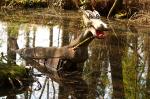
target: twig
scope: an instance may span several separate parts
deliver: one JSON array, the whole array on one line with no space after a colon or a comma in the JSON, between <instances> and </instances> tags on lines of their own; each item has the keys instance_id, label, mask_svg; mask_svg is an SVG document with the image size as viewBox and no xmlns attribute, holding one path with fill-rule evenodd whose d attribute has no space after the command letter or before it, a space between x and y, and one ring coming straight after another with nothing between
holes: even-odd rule
<instances>
[{"instance_id":1,"label":"twig","mask_svg":"<svg viewBox=\"0 0 150 99\"><path fill-rule=\"evenodd\" d=\"M56 92L54 84L52 79L51 79L53 90L54 94L53 92L53 99L55 99L55 94Z\"/></svg>"},{"instance_id":2,"label":"twig","mask_svg":"<svg viewBox=\"0 0 150 99\"><path fill-rule=\"evenodd\" d=\"M47 99L49 99L49 80L48 78L47 85Z\"/></svg>"},{"instance_id":3,"label":"twig","mask_svg":"<svg viewBox=\"0 0 150 99\"><path fill-rule=\"evenodd\" d=\"M112 6L107 16L107 18L108 20L110 16L115 7L117 2L119 1L117 0L115 0L115 1Z\"/></svg>"},{"instance_id":4,"label":"twig","mask_svg":"<svg viewBox=\"0 0 150 99\"><path fill-rule=\"evenodd\" d=\"M78 47L82 45L91 39L93 39L95 37L93 36L90 37L81 42L72 48L74 49L74 50L78 48Z\"/></svg>"},{"instance_id":5,"label":"twig","mask_svg":"<svg viewBox=\"0 0 150 99\"><path fill-rule=\"evenodd\" d=\"M15 89L15 86L12 79L9 77L8 78L8 79L10 83L11 84L13 89Z\"/></svg>"},{"instance_id":6,"label":"twig","mask_svg":"<svg viewBox=\"0 0 150 99\"><path fill-rule=\"evenodd\" d=\"M42 99L42 96L46 86L46 83L48 79L46 76L44 83L41 93L39 99Z\"/></svg>"},{"instance_id":7,"label":"twig","mask_svg":"<svg viewBox=\"0 0 150 99\"><path fill-rule=\"evenodd\" d=\"M110 23L110 22L109 18L108 21L110 28L116 37L118 38L117 33L116 33L114 28L113 27Z\"/></svg>"}]
</instances>

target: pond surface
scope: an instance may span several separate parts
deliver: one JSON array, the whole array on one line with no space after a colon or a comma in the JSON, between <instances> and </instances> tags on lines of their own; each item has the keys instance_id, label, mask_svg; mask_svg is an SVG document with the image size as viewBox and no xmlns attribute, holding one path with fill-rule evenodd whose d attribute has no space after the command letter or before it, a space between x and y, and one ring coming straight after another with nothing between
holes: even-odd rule
<instances>
[{"instance_id":1,"label":"pond surface","mask_svg":"<svg viewBox=\"0 0 150 99\"><path fill-rule=\"evenodd\" d=\"M35 69L33 70L35 78L38 80L30 86L29 85L29 89L21 93L10 94L6 92L3 96L0 91L1 99L53 99L113 99L150 99L150 29L148 25L138 25L133 24L128 20L110 20L102 19L109 24L112 30L107 32L107 36L103 39L95 39L90 44L88 48L89 56L88 60L84 64L82 76L78 72L74 72L66 74L59 74L55 72L44 75L46 73L41 73ZM7 55L10 45L14 45L15 47L18 45L19 49L23 48L40 46L41 47L48 47L53 46L60 47L68 44L71 40L76 38L82 33L83 33L85 28L82 19L82 13L77 11L61 11L54 9L38 9L34 10L29 9L27 10L18 10L20 11L12 10L4 10L0 12L0 36L0 51ZM20 65L26 66L26 62L17 55L16 59L16 63ZM12 37L17 41L17 45L15 43L8 40Z\"/></svg>"}]
</instances>

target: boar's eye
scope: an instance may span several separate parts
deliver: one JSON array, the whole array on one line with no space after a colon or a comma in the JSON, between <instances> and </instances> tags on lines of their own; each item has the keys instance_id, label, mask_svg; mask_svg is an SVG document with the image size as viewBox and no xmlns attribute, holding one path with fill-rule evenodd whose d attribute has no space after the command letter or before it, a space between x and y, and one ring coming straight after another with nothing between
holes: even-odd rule
<instances>
[{"instance_id":1,"label":"boar's eye","mask_svg":"<svg viewBox=\"0 0 150 99\"><path fill-rule=\"evenodd\" d=\"M100 15L98 11L94 10L93 13L96 19L100 19Z\"/></svg>"},{"instance_id":2,"label":"boar's eye","mask_svg":"<svg viewBox=\"0 0 150 99\"><path fill-rule=\"evenodd\" d=\"M97 13L95 18L97 19L100 19L100 15L98 14Z\"/></svg>"}]
</instances>

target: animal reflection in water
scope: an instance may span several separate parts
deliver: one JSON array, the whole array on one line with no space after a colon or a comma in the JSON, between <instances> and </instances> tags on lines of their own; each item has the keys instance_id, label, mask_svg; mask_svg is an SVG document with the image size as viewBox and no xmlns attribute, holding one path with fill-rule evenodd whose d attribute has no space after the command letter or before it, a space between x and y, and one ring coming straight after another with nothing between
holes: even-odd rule
<instances>
[{"instance_id":1,"label":"animal reflection in water","mask_svg":"<svg viewBox=\"0 0 150 99\"><path fill-rule=\"evenodd\" d=\"M25 59L30 61L33 60L36 62L39 62L41 67L45 68L45 66L47 70L53 70L60 71L58 70L69 71L73 71L77 70L78 71L82 71L83 67L83 63L87 60L88 56L88 46L91 41L96 38L100 39L105 37L105 35L103 31L105 31L108 29L106 24L100 19L100 16L98 12L94 10L95 11L85 10L87 11L82 11L83 13L83 19L84 23L86 26L85 32L81 34L78 38L72 41L71 42L69 45L58 48L56 47L49 47L45 48L45 47L26 48L17 50L17 53L19 53L21 57Z\"/></svg>"},{"instance_id":2,"label":"animal reflection in water","mask_svg":"<svg viewBox=\"0 0 150 99\"><path fill-rule=\"evenodd\" d=\"M83 79L81 75L81 72L75 71L77 72L69 72L53 71L54 70L50 71L51 70L47 71L44 67L42 68L39 63L35 62L35 65L32 61L31 65L37 67L35 66L41 67L37 69L41 72L44 72L47 76L47 77L51 79L51 81L54 81L58 83L59 84L58 99L68 99L68 97L71 97L71 99L89 99L87 98L89 94L88 91L89 93L89 91L87 83ZM53 94L54 96L52 97L55 97L55 88L53 85L54 90L54 94Z\"/></svg>"},{"instance_id":3,"label":"animal reflection in water","mask_svg":"<svg viewBox=\"0 0 150 99\"><path fill-rule=\"evenodd\" d=\"M68 99L68 95L69 96L73 99L87 99L88 93L89 95L88 90L88 86L86 82L84 81L80 75L78 76L77 77L77 73L75 73L64 77L63 78L59 84L59 92L58 96L59 98L57 99Z\"/></svg>"}]
</instances>

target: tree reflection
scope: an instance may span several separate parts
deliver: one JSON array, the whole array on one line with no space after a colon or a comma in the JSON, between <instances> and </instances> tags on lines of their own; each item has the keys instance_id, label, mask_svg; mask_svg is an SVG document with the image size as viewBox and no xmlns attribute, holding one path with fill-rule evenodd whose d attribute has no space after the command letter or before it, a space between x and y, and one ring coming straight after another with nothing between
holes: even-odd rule
<instances>
[{"instance_id":1,"label":"tree reflection","mask_svg":"<svg viewBox=\"0 0 150 99\"><path fill-rule=\"evenodd\" d=\"M8 58L7 56L8 62L9 65L14 64L16 64L16 53L13 51L11 50L17 50L18 49L17 40L18 35L19 25L18 24L10 23L9 25L8 23L7 34L8 35L7 42L7 54ZM16 94L12 95L8 95L7 98L8 99L16 99ZM13 81L12 83L11 81L12 81L11 77L10 80L8 81L10 81L12 85L14 85ZM13 90L15 90L15 87L13 86Z\"/></svg>"},{"instance_id":2,"label":"tree reflection","mask_svg":"<svg viewBox=\"0 0 150 99\"><path fill-rule=\"evenodd\" d=\"M17 62L16 57L15 49L16 51L18 48L18 46L17 41L19 32L20 24L15 23L11 23L11 22L7 24L7 34L6 34L8 38L7 39L7 57L6 57L2 55L5 59L5 62L4 61L5 66L1 66L3 67L0 69L4 69L6 77L5 75L2 79L4 83L2 84L5 84L1 86L1 96L5 95L7 96L6 99L17 99L17 96L16 95L20 93L24 93L23 92L28 90L29 86L32 82L33 80L31 76L32 75L27 74L28 70L29 69L24 69L26 68L19 66L21 65L17 65L16 60ZM5 63L6 61L8 63ZM4 86L4 90L3 88Z\"/></svg>"},{"instance_id":3,"label":"tree reflection","mask_svg":"<svg viewBox=\"0 0 150 99\"><path fill-rule=\"evenodd\" d=\"M143 90L143 84L145 84L141 82L143 82L143 78L142 75L144 74L144 70L145 66L143 63L143 56L140 55L144 52L139 51L144 48L140 47L143 46L143 41L139 41L140 38L144 38L142 36L138 35L137 36L138 31L139 30L134 27L136 26L131 25L129 26L130 32L130 36L128 33L127 38L128 36L127 40L127 44L128 46L126 47L124 56L122 61L123 67L124 78L125 90L125 96L131 98L135 98L140 97L140 94L143 94L142 96L144 96L143 91L142 88Z\"/></svg>"},{"instance_id":4,"label":"tree reflection","mask_svg":"<svg viewBox=\"0 0 150 99\"><path fill-rule=\"evenodd\" d=\"M86 78L86 82L88 83L89 88L89 92L90 94L88 95L88 99L103 98L104 98L105 92L105 87L108 85L104 83L107 78L107 72L108 74L107 68L108 70L108 65L106 61L108 57L108 56L107 52L108 54L107 46L105 45L106 43L106 39L102 40L96 40L92 42L90 47L89 48L89 53L90 53L88 61L87 60L83 71L83 76L85 80Z\"/></svg>"},{"instance_id":5,"label":"tree reflection","mask_svg":"<svg viewBox=\"0 0 150 99\"><path fill-rule=\"evenodd\" d=\"M71 32L67 30L69 29L65 29L69 26L70 20L69 19L65 19L64 17L62 27L63 32L62 35L62 44L60 45L64 46L68 44L69 44L69 32Z\"/></svg>"},{"instance_id":6,"label":"tree reflection","mask_svg":"<svg viewBox=\"0 0 150 99\"><path fill-rule=\"evenodd\" d=\"M8 61L9 59L8 63L12 63L16 64L15 60L16 62L16 53L12 50L17 50L18 48L17 40L19 28L19 25L14 23L9 23L11 24L8 24L7 32L8 34L7 45L7 49Z\"/></svg>"},{"instance_id":7,"label":"tree reflection","mask_svg":"<svg viewBox=\"0 0 150 99\"><path fill-rule=\"evenodd\" d=\"M146 58L145 59L145 63L148 67L147 72L146 85L146 97L149 98L150 98L150 46L147 45L150 45L150 34L145 34L145 52Z\"/></svg>"},{"instance_id":8,"label":"tree reflection","mask_svg":"<svg viewBox=\"0 0 150 99\"><path fill-rule=\"evenodd\" d=\"M49 39L50 41L49 46L52 46L53 44L53 29L54 28L50 27L50 34Z\"/></svg>"},{"instance_id":9,"label":"tree reflection","mask_svg":"<svg viewBox=\"0 0 150 99\"><path fill-rule=\"evenodd\" d=\"M109 56L111 71L112 82L113 88L113 98L119 98L123 99L125 98L124 87L123 78L123 74L122 69L123 71L122 64L122 59L125 47L126 41L126 36L120 35L123 33L118 31L117 32L121 33L117 35L118 36L112 34L111 36L110 34L109 43L110 45Z\"/></svg>"},{"instance_id":10,"label":"tree reflection","mask_svg":"<svg viewBox=\"0 0 150 99\"><path fill-rule=\"evenodd\" d=\"M66 80L66 78L62 80L62 82L59 87L59 99L68 99L66 98L71 97L73 99L87 99L88 92L88 88L86 82L80 77L82 76L76 76L78 75L76 72L75 74L68 76Z\"/></svg>"}]
</instances>

